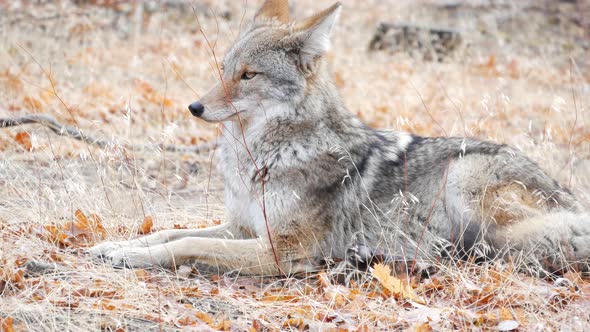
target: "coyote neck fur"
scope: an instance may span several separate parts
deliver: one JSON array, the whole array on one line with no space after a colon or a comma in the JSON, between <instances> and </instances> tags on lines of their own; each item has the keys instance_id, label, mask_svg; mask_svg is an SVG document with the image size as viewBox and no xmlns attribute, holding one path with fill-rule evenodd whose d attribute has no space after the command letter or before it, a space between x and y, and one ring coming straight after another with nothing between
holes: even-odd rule
<instances>
[{"instance_id":1,"label":"coyote neck fur","mask_svg":"<svg viewBox=\"0 0 590 332\"><path fill-rule=\"evenodd\" d=\"M385 134L391 147L404 148L409 140L409 135L392 131L380 132L369 127L347 110L335 85L325 60L319 59L317 71L307 79L306 94L299 100L293 100L259 110L256 116L236 119L224 122L224 135L221 146L221 155L226 164L243 170L255 160L259 172L263 167L267 173L274 164L269 164L270 155L280 159L280 154L296 150L298 145L305 145L303 149L308 158L315 154L325 153L330 150L348 151L360 143L370 145L366 140L382 140ZM323 144L311 145L304 140L316 136L322 135ZM237 159L242 165L234 165L229 159ZM393 154L398 154L401 150L396 149ZM228 170L222 165L222 173ZM286 145L294 149L285 149ZM253 169L248 174L252 175Z\"/></svg>"}]
</instances>

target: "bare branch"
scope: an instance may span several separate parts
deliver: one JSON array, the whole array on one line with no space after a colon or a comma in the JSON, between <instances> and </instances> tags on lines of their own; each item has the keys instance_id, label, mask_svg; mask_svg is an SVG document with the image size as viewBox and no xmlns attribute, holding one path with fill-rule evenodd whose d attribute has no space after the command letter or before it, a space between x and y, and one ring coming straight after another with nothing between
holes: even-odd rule
<instances>
[{"instance_id":1,"label":"bare branch","mask_svg":"<svg viewBox=\"0 0 590 332\"><path fill-rule=\"evenodd\" d=\"M197 153L217 148L215 143L206 143L197 145L185 146L181 146L170 144L153 144L135 145L131 146L127 145L122 145L112 141L85 134L81 130L77 128L61 124L52 116L45 114L30 114L24 116L13 118L0 118L0 128L5 128L19 126L27 124L39 124L48 128L58 135L70 137L84 142L91 145L95 145L101 148L120 146L127 149L149 149L188 153Z\"/></svg>"}]
</instances>

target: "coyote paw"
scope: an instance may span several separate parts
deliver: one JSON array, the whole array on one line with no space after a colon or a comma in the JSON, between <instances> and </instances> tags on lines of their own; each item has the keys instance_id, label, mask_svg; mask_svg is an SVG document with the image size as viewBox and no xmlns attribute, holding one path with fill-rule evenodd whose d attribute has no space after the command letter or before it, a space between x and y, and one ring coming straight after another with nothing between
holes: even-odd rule
<instances>
[{"instance_id":1,"label":"coyote paw","mask_svg":"<svg viewBox=\"0 0 590 332\"><path fill-rule=\"evenodd\" d=\"M152 247L124 247L109 252L102 255L102 259L107 262L116 267L139 268L144 268L154 266L159 266L167 268L172 266L171 258L163 246L154 246Z\"/></svg>"},{"instance_id":2,"label":"coyote paw","mask_svg":"<svg viewBox=\"0 0 590 332\"><path fill-rule=\"evenodd\" d=\"M102 258L106 255L114 251L126 246L126 243L124 242L106 241L87 249L86 252L93 256L94 257L98 258Z\"/></svg>"}]
</instances>

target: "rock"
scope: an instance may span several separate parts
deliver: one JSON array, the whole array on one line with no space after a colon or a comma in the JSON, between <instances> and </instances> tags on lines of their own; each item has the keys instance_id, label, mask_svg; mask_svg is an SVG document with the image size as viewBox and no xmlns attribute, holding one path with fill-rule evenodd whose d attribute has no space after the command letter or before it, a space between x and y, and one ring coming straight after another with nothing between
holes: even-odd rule
<instances>
[{"instance_id":1,"label":"rock","mask_svg":"<svg viewBox=\"0 0 590 332\"><path fill-rule=\"evenodd\" d=\"M422 26L403 24L397 24L381 23L374 35L369 46L369 50L373 51L384 50L388 50L392 52L404 52L414 56L418 55L429 61L439 61L455 53L463 43L463 39L459 31L449 28Z\"/></svg>"}]
</instances>

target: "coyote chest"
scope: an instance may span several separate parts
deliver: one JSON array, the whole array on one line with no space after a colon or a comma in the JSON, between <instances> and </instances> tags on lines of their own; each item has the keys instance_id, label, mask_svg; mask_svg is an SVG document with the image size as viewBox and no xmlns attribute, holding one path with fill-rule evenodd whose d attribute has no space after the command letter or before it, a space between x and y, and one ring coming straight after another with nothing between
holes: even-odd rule
<instances>
[{"instance_id":1,"label":"coyote chest","mask_svg":"<svg viewBox=\"0 0 590 332\"><path fill-rule=\"evenodd\" d=\"M264 223L259 221L264 221L264 210L261 186L255 182L253 182L251 177L257 176L257 171L252 162L247 155L238 144L228 143L222 146L219 167L224 179L225 209L226 219L256 236L264 235Z\"/></svg>"}]
</instances>

